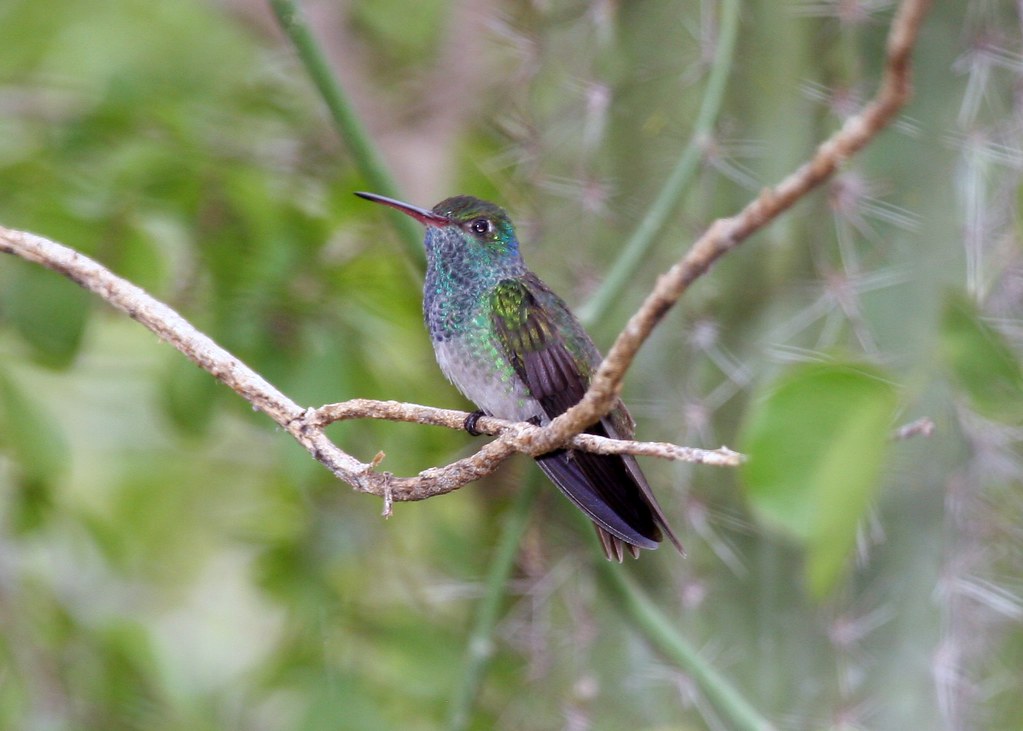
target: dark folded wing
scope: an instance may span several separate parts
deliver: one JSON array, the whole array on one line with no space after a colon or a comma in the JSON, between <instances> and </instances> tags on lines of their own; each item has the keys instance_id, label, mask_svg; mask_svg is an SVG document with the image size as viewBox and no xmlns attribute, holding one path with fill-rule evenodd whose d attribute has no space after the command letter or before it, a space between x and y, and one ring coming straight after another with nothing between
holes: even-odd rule
<instances>
[{"instance_id":1,"label":"dark folded wing","mask_svg":"<svg viewBox=\"0 0 1023 731\"><path fill-rule=\"evenodd\" d=\"M492 293L492 318L497 336L505 355L519 376L526 382L532 395L541 405L548 416L552 417L564 412L582 398L592 369L589 357L578 337L568 339L562 334L575 321L568 308L533 276L502 281ZM544 303L539 300L537 294L545 294L555 298L543 297ZM580 326L579 333L588 341Z\"/></svg>"},{"instance_id":2,"label":"dark folded wing","mask_svg":"<svg viewBox=\"0 0 1023 731\"><path fill-rule=\"evenodd\" d=\"M565 304L534 276L501 282L496 288L491 301L493 323L504 354L549 418L553 418L579 402L584 394L594 367L600 360L599 353ZM674 543L678 544L634 458L594 454L571 450L558 450L537 459L539 465L564 494L604 530L625 542L644 548L654 548L661 539L661 525ZM631 420L620 404L611 415L587 429L588 433L617 438L631 438Z\"/></svg>"}]
</instances>

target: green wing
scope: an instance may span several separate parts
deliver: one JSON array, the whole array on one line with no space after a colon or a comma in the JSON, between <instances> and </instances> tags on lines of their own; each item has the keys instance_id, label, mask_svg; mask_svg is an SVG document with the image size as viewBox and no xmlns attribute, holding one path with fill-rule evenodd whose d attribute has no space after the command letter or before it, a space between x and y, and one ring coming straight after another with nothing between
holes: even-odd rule
<instances>
[{"instance_id":1,"label":"green wing","mask_svg":"<svg viewBox=\"0 0 1023 731\"><path fill-rule=\"evenodd\" d=\"M584 394L599 354L566 305L533 275L519 279L502 281L495 289L491 298L493 324L504 353L517 374L527 384L532 395L541 405L550 418L559 415L578 402Z\"/></svg>"},{"instance_id":2,"label":"green wing","mask_svg":"<svg viewBox=\"0 0 1023 731\"><path fill-rule=\"evenodd\" d=\"M502 281L494 290L491 300L492 322L504 355L550 419L555 417L580 401L601 358L595 346L563 301L532 274L522 278ZM662 537L662 529L681 551L681 545L668 526L663 513L633 456L600 455L561 449L538 458L539 465L564 494L594 521L608 558L622 559L623 545L635 553L640 548L654 548ZM631 417L620 402L609 415L588 429L589 433L616 438L631 438L633 430Z\"/></svg>"}]
</instances>

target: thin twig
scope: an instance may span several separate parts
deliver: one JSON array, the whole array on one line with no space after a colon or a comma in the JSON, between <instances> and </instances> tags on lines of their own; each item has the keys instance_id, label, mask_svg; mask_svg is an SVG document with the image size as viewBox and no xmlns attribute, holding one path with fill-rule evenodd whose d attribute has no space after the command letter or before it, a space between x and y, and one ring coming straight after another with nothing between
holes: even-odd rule
<instances>
[{"instance_id":1,"label":"thin twig","mask_svg":"<svg viewBox=\"0 0 1023 731\"><path fill-rule=\"evenodd\" d=\"M339 414L359 403L368 409L376 402L360 401L318 409L302 409L229 352L204 335L173 310L79 252L36 235L0 227L0 252L10 253L48 267L92 291L158 335L281 425L333 474L359 490L397 501L419 500L450 491L494 471L501 462L516 451L539 455L571 442L573 448L589 451L623 452L734 465L740 458L729 450L718 450L718 455L659 443L620 443L613 446L589 434L572 439L614 406L625 373L641 345L683 292L716 261L832 175L842 162L862 148L890 122L909 95L909 56L929 0L905 0L896 14L888 40L888 62L878 95L817 150L812 159L772 189L767 189L735 217L717 220L684 257L657 281L656 287L616 340L580 403L542 428L483 419L480 424L500 435L470 457L405 478L378 471L338 448L322 431L333 408ZM407 420L452 427L462 414L403 404L414 417Z\"/></svg>"},{"instance_id":2,"label":"thin twig","mask_svg":"<svg viewBox=\"0 0 1023 731\"><path fill-rule=\"evenodd\" d=\"M432 425L455 429L463 428L468 412L437 408L402 402L353 399L348 401L319 407L308 417L314 425L323 426L338 421L369 418ZM589 434L580 434L571 438L565 445L579 450L603 454L628 454L723 467L738 467L744 459L743 455L724 446L714 450L699 449L663 442L646 442L613 439ZM542 453L535 450L534 444L543 429L526 422L514 422L482 415L476 422L475 427L482 435L503 436L514 449L535 456Z\"/></svg>"},{"instance_id":3,"label":"thin twig","mask_svg":"<svg viewBox=\"0 0 1023 731\"><path fill-rule=\"evenodd\" d=\"M91 259L67 247L33 234L0 227L0 252L13 254L58 272L122 310L266 414L287 431L336 476L358 490L396 501L415 501L451 491L493 472L502 461L518 451L537 454L533 447L543 429L532 425L487 418L479 419L480 430L500 437L470 456L441 467L430 468L413 477L399 477L377 470L380 456L365 464L342 450L325 435L324 427L336 420L366 418L414 422L461 430L467 413L398 402L357 399L316 409L300 407L241 361L190 324L174 310ZM725 447L718 450L700 450L667 443L620 441L582 434L571 441L574 449L612 454L629 453L722 466L737 466L743 457Z\"/></svg>"},{"instance_id":4,"label":"thin twig","mask_svg":"<svg viewBox=\"0 0 1023 731\"><path fill-rule=\"evenodd\" d=\"M542 452L556 448L610 411L619 395L623 378L639 349L665 315L694 281L708 271L712 264L739 245L832 176L844 162L865 146L892 121L910 95L911 53L930 0L904 0L896 12L887 41L887 61L880 87L876 95L859 113L848 118L839 130L819 146L810 160L772 188L766 188L736 216L715 221L684 257L658 279L654 289L623 329L592 379L589 389L580 402L552 421L532 447Z\"/></svg>"}]
</instances>

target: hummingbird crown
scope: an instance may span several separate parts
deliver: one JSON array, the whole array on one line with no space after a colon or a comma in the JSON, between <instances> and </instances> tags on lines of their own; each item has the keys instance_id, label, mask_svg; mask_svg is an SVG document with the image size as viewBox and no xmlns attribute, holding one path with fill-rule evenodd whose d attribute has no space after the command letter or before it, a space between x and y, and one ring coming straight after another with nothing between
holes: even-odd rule
<instances>
[{"instance_id":1,"label":"hummingbird crown","mask_svg":"<svg viewBox=\"0 0 1023 731\"><path fill-rule=\"evenodd\" d=\"M498 205L470 196L455 196L440 202L432 209L434 213L449 219L453 225L458 227L476 241L500 252L518 254L518 244L513 225L507 213Z\"/></svg>"},{"instance_id":2,"label":"hummingbird crown","mask_svg":"<svg viewBox=\"0 0 1023 731\"><path fill-rule=\"evenodd\" d=\"M424 309L431 334L437 339L444 339L463 331L484 298L502 280L523 276L525 270L513 225L505 211L496 205L470 196L456 196L445 200L435 206L432 213L448 222L433 222L427 226L425 240L428 262L424 296Z\"/></svg>"}]
</instances>

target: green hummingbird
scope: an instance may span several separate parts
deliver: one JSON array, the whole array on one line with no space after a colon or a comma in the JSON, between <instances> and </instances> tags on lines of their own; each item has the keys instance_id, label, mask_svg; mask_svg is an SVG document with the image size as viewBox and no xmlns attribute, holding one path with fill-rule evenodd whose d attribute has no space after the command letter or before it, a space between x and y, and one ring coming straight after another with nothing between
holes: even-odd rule
<instances>
[{"instance_id":1,"label":"green hummingbird","mask_svg":"<svg viewBox=\"0 0 1023 731\"><path fill-rule=\"evenodd\" d=\"M398 210L426 226L425 245L428 263L424 288L423 313L440 368L453 385L480 409L465 420L465 429L475 435L475 423L481 414L544 425L580 401L603 357L567 305L524 265L512 221L500 206L469 196L450 197L429 210L375 194L359 192L358 196ZM634 456L601 455L569 449L559 449L535 458L539 466L561 491L593 521L607 559L621 561L626 548L636 558L641 549L656 549L664 534L685 555ZM634 435L634 421L620 400L610 413L586 431L600 436L628 439Z\"/></svg>"}]
</instances>

